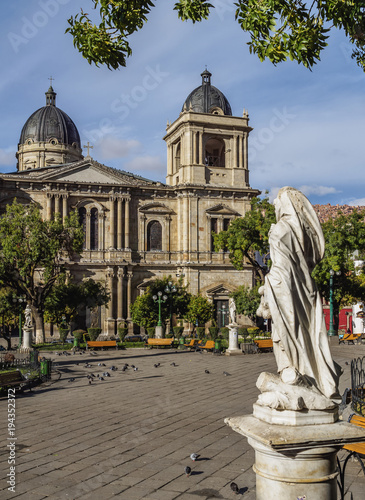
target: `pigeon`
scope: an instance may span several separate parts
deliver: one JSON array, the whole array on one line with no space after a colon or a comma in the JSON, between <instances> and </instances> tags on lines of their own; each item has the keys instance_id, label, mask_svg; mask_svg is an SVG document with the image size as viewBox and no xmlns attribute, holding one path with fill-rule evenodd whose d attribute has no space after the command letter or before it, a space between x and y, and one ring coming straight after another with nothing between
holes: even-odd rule
<instances>
[{"instance_id":1,"label":"pigeon","mask_svg":"<svg viewBox=\"0 0 365 500\"><path fill-rule=\"evenodd\" d=\"M67 381L70 382L76 381L75 380L75 378L71 378Z\"/></svg>"},{"instance_id":2,"label":"pigeon","mask_svg":"<svg viewBox=\"0 0 365 500\"><path fill-rule=\"evenodd\" d=\"M127 367L125 366L121 368L123 369L122 370L123 372L127 370Z\"/></svg>"},{"instance_id":3,"label":"pigeon","mask_svg":"<svg viewBox=\"0 0 365 500\"><path fill-rule=\"evenodd\" d=\"M118 368L112 365L109 369L113 371L117 371L118 369Z\"/></svg>"},{"instance_id":4,"label":"pigeon","mask_svg":"<svg viewBox=\"0 0 365 500\"><path fill-rule=\"evenodd\" d=\"M185 473L187 477L189 477L191 473L191 468L188 466L186 466L185 469Z\"/></svg>"},{"instance_id":5,"label":"pigeon","mask_svg":"<svg viewBox=\"0 0 365 500\"><path fill-rule=\"evenodd\" d=\"M135 365L132 364L131 367L134 368L135 368Z\"/></svg>"},{"instance_id":6,"label":"pigeon","mask_svg":"<svg viewBox=\"0 0 365 500\"><path fill-rule=\"evenodd\" d=\"M239 494L239 489L238 485L234 482L233 481L230 485L231 490L235 493L238 494Z\"/></svg>"},{"instance_id":7,"label":"pigeon","mask_svg":"<svg viewBox=\"0 0 365 500\"><path fill-rule=\"evenodd\" d=\"M98 363L98 366L107 366L103 363Z\"/></svg>"},{"instance_id":8,"label":"pigeon","mask_svg":"<svg viewBox=\"0 0 365 500\"><path fill-rule=\"evenodd\" d=\"M198 454L194 453L193 452L190 456L190 457L192 461L196 461L199 456Z\"/></svg>"},{"instance_id":9,"label":"pigeon","mask_svg":"<svg viewBox=\"0 0 365 500\"><path fill-rule=\"evenodd\" d=\"M134 369L133 367L134 371L138 371L138 367L135 367L134 365Z\"/></svg>"},{"instance_id":10,"label":"pigeon","mask_svg":"<svg viewBox=\"0 0 365 500\"><path fill-rule=\"evenodd\" d=\"M226 376L230 376L231 374L225 371L223 371L223 374Z\"/></svg>"},{"instance_id":11,"label":"pigeon","mask_svg":"<svg viewBox=\"0 0 365 500\"><path fill-rule=\"evenodd\" d=\"M176 367L177 366L175 362L172 362L171 365L172 366Z\"/></svg>"},{"instance_id":12,"label":"pigeon","mask_svg":"<svg viewBox=\"0 0 365 500\"><path fill-rule=\"evenodd\" d=\"M104 378L102 376L98 376L98 377L100 381L104 381Z\"/></svg>"},{"instance_id":13,"label":"pigeon","mask_svg":"<svg viewBox=\"0 0 365 500\"><path fill-rule=\"evenodd\" d=\"M205 373L208 374L210 373L210 371L206 369L205 368Z\"/></svg>"},{"instance_id":14,"label":"pigeon","mask_svg":"<svg viewBox=\"0 0 365 500\"><path fill-rule=\"evenodd\" d=\"M127 363L125 363L124 366L128 367L130 365Z\"/></svg>"},{"instance_id":15,"label":"pigeon","mask_svg":"<svg viewBox=\"0 0 365 500\"><path fill-rule=\"evenodd\" d=\"M89 381L88 382L90 386L92 383L93 379L89 379Z\"/></svg>"},{"instance_id":16,"label":"pigeon","mask_svg":"<svg viewBox=\"0 0 365 500\"><path fill-rule=\"evenodd\" d=\"M108 372L104 372L103 375L103 376L107 377L110 377L111 376Z\"/></svg>"},{"instance_id":17,"label":"pigeon","mask_svg":"<svg viewBox=\"0 0 365 500\"><path fill-rule=\"evenodd\" d=\"M154 364L154 367L157 368L159 367L159 362L158 364Z\"/></svg>"},{"instance_id":18,"label":"pigeon","mask_svg":"<svg viewBox=\"0 0 365 500\"><path fill-rule=\"evenodd\" d=\"M349 361L348 363L346 360L345 365L349 365Z\"/></svg>"}]
</instances>

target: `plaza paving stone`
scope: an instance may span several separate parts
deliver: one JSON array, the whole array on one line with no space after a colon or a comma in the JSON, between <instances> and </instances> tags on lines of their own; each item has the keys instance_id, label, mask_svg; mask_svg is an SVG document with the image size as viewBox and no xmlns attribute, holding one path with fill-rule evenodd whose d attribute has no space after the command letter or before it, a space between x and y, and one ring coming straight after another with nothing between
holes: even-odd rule
<instances>
[{"instance_id":1,"label":"plaza paving stone","mask_svg":"<svg viewBox=\"0 0 365 500\"><path fill-rule=\"evenodd\" d=\"M16 397L16 493L8 492L5 476L9 471L8 463L6 398L0 399L0 434L3 438L0 459L2 478L0 489L0 499L33 500L51 499L106 500L114 498L130 500L191 500L219 498L229 500L235 498L255 500L254 450L247 444L247 439L233 431L222 422L227 417L252 413L252 406L259 395L255 385L258 375L263 371L275 371L275 361L272 353L226 357L208 353L168 350L130 349L123 351L100 351L95 357L88 354L65 355L45 354L55 362L52 380ZM345 369L340 384L341 392L350 385L350 362L354 357L365 356L365 346L338 345L336 339L331 339L333 358ZM347 499L362 500L365 495L365 478L358 463L351 459L346 472ZM101 374L107 371L112 375L89 385L86 375L90 373ZM241 487L241 496L234 495L229 486L233 480ZM139 371L120 371L124 363L137 365ZM186 465L191 466L193 472L189 478L183 473ZM192 462L189 457L192 452L200 454L199 460ZM118 367L118 371L107 370L112 364ZM346 455L341 451L338 455L342 461ZM86 360L93 368L84 368ZM231 374L224 377L223 370Z\"/></svg>"}]
</instances>

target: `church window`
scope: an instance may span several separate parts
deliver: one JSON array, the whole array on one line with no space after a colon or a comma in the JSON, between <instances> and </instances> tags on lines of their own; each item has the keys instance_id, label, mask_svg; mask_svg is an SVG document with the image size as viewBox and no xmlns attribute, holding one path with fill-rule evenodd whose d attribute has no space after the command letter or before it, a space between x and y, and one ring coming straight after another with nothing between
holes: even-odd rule
<instances>
[{"instance_id":1,"label":"church window","mask_svg":"<svg viewBox=\"0 0 365 500\"><path fill-rule=\"evenodd\" d=\"M223 140L219 138L210 138L205 145L205 163L207 166L220 167L225 167L225 145Z\"/></svg>"},{"instance_id":2,"label":"church window","mask_svg":"<svg viewBox=\"0 0 365 500\"><path fill-rule=\"evenodd\" d=\"M216 218L211 218L210 220L211 244L211 251L214 252L215 252L214 242L213 231L216 235L218 232L218 219Z\"/></svg>"},{"instance_id":3,"label":"church window","mask_svg":"<svg viewBox=\"0 0 365 500\"><path fill-rule=\"evenodd\" d=\"M180 143L176 145L175 156L175 169L178 170L180 168L181 164L181 152Z\"/></svg>"},{"instance_id":4,"label":"church window","mask_svg":"<svg viewBox=\"0 0 365 500\"><path fill-rule=\"evenodd\" d=\"M83 230L84 236L83 248L85 249L86 247L86 211L85 207L81 207L78 212L79 214L79 222Z\"/></svg>"},{"instance_id":5,"label":"church window","mask_svg":"<svg viewBox=\"0 0 365 500\"><path fill-rule=\"evenodd\" d=\"M96 208L92 208L90 214L90 249L93 250L97 250L98 248L98 211Z\"/></svg>"},{"instance_id":6,"label":"church window","mask_svg":"<svg viewBox=\"0 0 365 500\"><path fill-rule=\"evenodd\" d=\"M162 228L161 224L157 221L152 221L148 224L147 229L147 251L151 251L162 250Z\"/></svg>"},{"instance_id":7,"label":"church window","mask_svg":"<svg viewBox=\"0 0 365 500\"><path fill-rule=\"evenodd\" d=\"M227 231L230 223L230 219L229 218L225 218L224 220L223 218L223 231Z\"/></svg>"}]
</instances>

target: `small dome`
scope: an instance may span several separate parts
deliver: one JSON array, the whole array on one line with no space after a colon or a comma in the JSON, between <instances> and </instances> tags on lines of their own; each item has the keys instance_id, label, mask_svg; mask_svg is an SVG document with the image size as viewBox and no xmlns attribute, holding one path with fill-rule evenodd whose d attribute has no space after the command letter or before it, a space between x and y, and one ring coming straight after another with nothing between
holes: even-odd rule
<instances>
[{"instance_id":1,"label":"small dome","mask_svg":"<svg viewBox=\"0 0 365 500\"><path fill-rule=\"evenodd\" d=\"M23 144L35 142L50 142L53 144L68 144L80 148L81 146L79 133L74 123L68 115L60 109L55 106L56 94L51 85L46 94L46 105L33 113L28 119L23 127L20 137L19 144Z\"/></svg>"},{"instance_id":2,"label":"small dome","mask_svg":"<svg viewBox=\"0 0 365 500\"><path fill-rule=\"evenodd\" d=\"M210 79L212 75L207 69L201 74L202 78L202 85L193 90L186 99L182 109L182 111L189 110L199 113L220 114L232 116L232 113L230 105L227 99L221 91L215 87L211 85Z\"/></svg>"}]
</instances>

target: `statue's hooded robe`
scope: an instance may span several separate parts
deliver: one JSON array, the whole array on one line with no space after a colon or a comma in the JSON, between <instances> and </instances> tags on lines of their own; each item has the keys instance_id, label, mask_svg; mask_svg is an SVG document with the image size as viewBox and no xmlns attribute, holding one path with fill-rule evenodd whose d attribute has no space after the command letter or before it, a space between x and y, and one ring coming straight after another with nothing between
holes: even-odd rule
<instances>
[{"instance_id":1,"label":"statue's hooded robe","mask_svg":"<svg viewBox=\"0 0 365 500\"><path fill-rule=\"evenodd\" d=\"M273 324L273 332L274 350L279 372L288 367L293 367L321 392L327 398L338 399L338 381L341 369L333 362L329 347L321 298L311 274L315 266L323 257L325 247L323 233L317 216L311 204L301 192L289 187L285 187L280 190L274 203L276 211L277 223L273 225L269 233L270 253L272 264L269 274L265 277L265 300L269 307Z\"/></svg>"}]
</instances>

